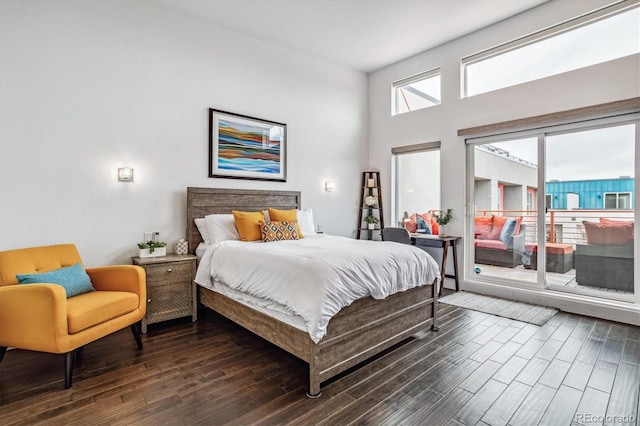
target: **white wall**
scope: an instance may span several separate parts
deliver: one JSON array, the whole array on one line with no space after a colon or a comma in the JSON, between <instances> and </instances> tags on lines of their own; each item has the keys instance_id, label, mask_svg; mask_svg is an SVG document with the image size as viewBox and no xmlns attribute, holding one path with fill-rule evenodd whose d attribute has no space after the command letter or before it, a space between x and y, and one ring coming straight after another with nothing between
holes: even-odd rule
<instances>
[{"instance_id":1,"label":"white wall","mask_svg":"<svg viewBox=\"0 0 640 426\"><path fill-rule=\"evenodd\" d=\"M360 174L367 166L367 75L266 43L186 17L176 16L151 2L31 2L2 0L0 8L0 249L68 242L77 244L87 266L129 261L145 231L159 231L170 246L186 232L186 186L227 187L302 191L303 207L313 207L315 219L328 233L351 236L355 227ZM284 183L208 178L208 107L288 123L288 181ZM135 167L135 183L117 183L116 168L125 165ZM335 192L323 192L324 180L333 180Z\"/></svg>"},{"instance_id":2,"label":"white wall","mask_svg":"<svg viewBox=\"0 0 640 426\"><path fill-rule=\"evenodd\" d=\"M612 2L597 0L572 1L568 0L554 0L524 13L454 41L372 73L369 77L369 101L370 167L380 169L383 182L383 200L389 200L391 147L441 140L442 208L454 208L454 218L448 230L452 235L464 235L465 188L465 140L457 136L457 130L483 125L605 103L640 96L640 82L638 75L640 55L633 56L464 99L460 99L460 59L466 56L534 32L598 8ZM391 82L440 66L442 74L442 105L396 116L391 116ZM460 258L463 272L464 263Z\"/></svg>"}]
</instances>

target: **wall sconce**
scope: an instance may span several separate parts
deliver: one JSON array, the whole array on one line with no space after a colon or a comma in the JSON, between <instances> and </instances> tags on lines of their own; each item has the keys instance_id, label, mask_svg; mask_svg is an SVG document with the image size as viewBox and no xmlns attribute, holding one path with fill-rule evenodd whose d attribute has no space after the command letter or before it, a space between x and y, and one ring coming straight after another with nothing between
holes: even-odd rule
<instances>
[{"instance_id":1,"label":"wall sconce","mask_svg":"<svg viewBox=\"0 0 640 426\"><path fill-rule=\"evenodd\" d=\"M325 191L330 192L334 190L334 185L332 181L326 181L325 184Z\"/></svg>"},{"instance_id":2,"label":"wall sconce","mask_svg":"<svg viewBox=\"0 0 640 426\"><path fill-rule=\"evenodd\" d=\"M130 167L120 167L122 168L118 168L118 181L123 182L133 182L134 174L134 169Z\"/></svg>"}]
</instances>

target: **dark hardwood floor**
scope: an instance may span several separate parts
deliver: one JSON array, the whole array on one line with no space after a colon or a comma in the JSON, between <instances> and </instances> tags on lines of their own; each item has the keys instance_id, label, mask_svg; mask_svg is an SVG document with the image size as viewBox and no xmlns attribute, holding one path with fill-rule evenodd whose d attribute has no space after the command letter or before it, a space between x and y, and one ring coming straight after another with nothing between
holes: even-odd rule
<instances>
[{"instance_id":1,"label":"dark hardwood floor","mask_svg":"<svg viewBox=\"0 0 640 426\"><path fill-rule=\"evenodd\" d=\"M441 330L437 333L426 331L324 385L320 399L306 398L307 372L306 364L208 310L196 324L184 320L152 325L143 340L146 347L139 353L128 328L86 346L82 363L76 367L72 389L63 390L63 356L17 350L8 351L0 367L0 425L29 424L127 425L248 424L342 425L351 424L400 425L548 425L637 424L640 381L640 328L561 312L541 327L441 304Z\"/></svg>"}]
</instances>

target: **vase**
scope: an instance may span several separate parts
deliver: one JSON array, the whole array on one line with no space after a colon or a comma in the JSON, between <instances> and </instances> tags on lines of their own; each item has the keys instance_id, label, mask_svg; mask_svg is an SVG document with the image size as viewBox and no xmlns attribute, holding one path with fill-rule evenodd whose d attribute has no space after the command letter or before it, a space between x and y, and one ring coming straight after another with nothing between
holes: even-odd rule
<instances>
[{"instance_id":1,"label":"vase","mask_svg":"<svg viewBox=\"0 0 640 426\"><path fill-rule=\"evenodd\" d=\"M375 224L371 223L368 224L368 229L370 230L374 230L375 228Z\"/></svg>"},{"instance_id":2,"label":"vase","mask_svg":"<svg viewBox=\"0 0 640 426\"><path fill-rule=\"evenodd\" d=\"M446 237L447 235L447 225L439 225L439 229L438 236L441 237Z\"/></svg>"},{"instance_id":3,"label":"vase","mask_svg":"<svg viewBox=\"0 0 640 426\"><path fill-rule=\"evenodd\" d=\"M188 243L185 239L181 239L176 242L175 247L175 254L180 255L184 255L188 253Z\"/></svg>"}]
</instances>

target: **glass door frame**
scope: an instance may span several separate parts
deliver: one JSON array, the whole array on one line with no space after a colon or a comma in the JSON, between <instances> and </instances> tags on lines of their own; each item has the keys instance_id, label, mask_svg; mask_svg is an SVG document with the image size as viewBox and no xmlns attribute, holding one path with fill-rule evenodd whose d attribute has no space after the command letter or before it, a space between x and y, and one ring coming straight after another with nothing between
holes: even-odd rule
<instances>
[{"instance_id":1,"label":"glass door frame","mask_svg":"<svg viewBox=\"0 0 640 426\"><path fill-rule=\"evenodd\" d=\"M637 200L637 192L640 188L638 172L640 169L638 168L640 152L640 117L636 113L635 118L631 117L616 117L594 120L594 122L571 125L560 126L545 131L542 146L544 156L546 159L547 137L576 133L585 131L603 129L627 125L635 125L635 157L634 162L635 168L634 173L636 193ZM601 297L607 300L627 302L640 302L640 288L639 281L640 275L638 265L640 241L636 231L634 242L634 284L634 293L630 294L611 292L606 293L607 297L604 297L605 292L600 292L596 295L591 291L583 290L579 288L549 284L545 278L544 286L546 290L584 296L590 296ZM639 211L640 204L635 198L632 202L632 207L634 211L634 223L638 225L640 216ZM542 171L543 181L546 174L545 163L541 163L543 164Z\"/></svg>"},{"instance_id":2,"label":"glass door frame","mask_svg":"<svg viewBox=\"0 0 640 426\"><path fill-rule=\"evenodd\" d=\"M516 132L507 134L481 137L466 140L467 148L466 154L468 171L466 209L466 241L475 241L474 229L475 227L474 221L475 215L475 146L490 143L497 143L522 139L538 138L538 163L540 160L539 145L540 141L537 133L529 131L527 132ZM545 290L541 283L541 277L544 271L537 270L536 281L515 281L512 279L500 277L493 275L489 276L485 275L482 279L478 279L478 276L475 271L475 248L474 244L466 244L465 257L466 258L464 276L465 280L474 281L478 283L487 283L522 288L533 290ZM544 191L537 190L536 203L540 206L540 193ZM540 185L540 174L538 171L537 184L539 188ZM538 262L541 262L541 257L538 257ZM536 215L536 221L540 220Z\"/></svg>"}]
</instances>

